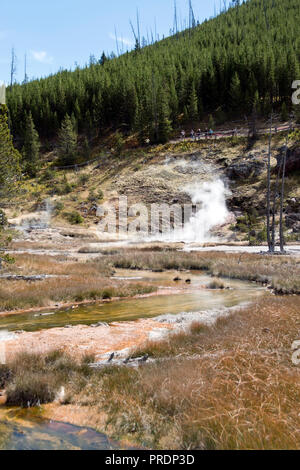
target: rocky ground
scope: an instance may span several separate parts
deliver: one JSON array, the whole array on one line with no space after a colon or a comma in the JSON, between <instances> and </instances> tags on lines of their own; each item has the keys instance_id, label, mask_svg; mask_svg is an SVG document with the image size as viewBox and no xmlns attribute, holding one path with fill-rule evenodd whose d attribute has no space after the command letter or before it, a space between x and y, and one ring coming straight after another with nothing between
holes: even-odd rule
<instances>
[{"instance_id":1,"label":"rocky ground","mask_svg":"<svg viewBox=\"0 0 300 470\"><path fill-rule=\"evenodd\" d=\"M97 360L104 359L108 359L112 352L118 351L121 356L124 360L130 352L138 346L142 346L148 339L155 336L159 337L163 337L165 333L173 329L173 325L168 324L149 319L142 319L135 322L129 322L113 323L109 326L101 323L90 327L85 325L73 326L61 328L57 328L29 333L23 333L17 334L15 338L6 343L6 354L8 361L15 355L21 352L44 354L56 350L64 351L74 357L79 358L88 355L94 356Z\"/></svg>"},{"instance_id":2,"label":"rocky ground","mask_svg":"<svg viewBox=\"0 0 300 470\"><path fill-rule=\"evenodd\" d=\"M257 244L266 241L264 232L266 204L266 170L268 154L268 139L263 136L249 147L245 138L224 141L178 142L141 150L129 151L121 157L106 157L96 165L92 165L78 172L71 171L66 173L44 169L38 179L26 183L23 189L27 194L5 209L11 225L21 228L33 226L33 229L22 233L21 238L28 242L33 241L61 247L71 245L76 240L82 238L98 240L97 227L99 220L96 214L98 206L107 203L118 209L118 196L128 196L128 205L139 203L148 205L165 203L182 205L191 203L191 195L188 189L191 185L220 178L224 181L228 189L227 204L232 216L223 227L217 227L216 232L224 241L237 242L245 241ZM299 240L300 215L299 152L297 140L290 143L287 159L287 172L285 199L285 217L287 241L295 242ZM272 184L276 183L276 177L284 149L284 136L277 135L273 140L272 149ZM49 212L45 211L45 200L50 201L52 232L48 231L46 236L36 230L36 224L44 225L49 222ZM70 224L70 215L75 213L79 216ZM48 171L46 180L43 171ZM106 238L115 239L114 235Z\"/></svg>"}]
</instances>

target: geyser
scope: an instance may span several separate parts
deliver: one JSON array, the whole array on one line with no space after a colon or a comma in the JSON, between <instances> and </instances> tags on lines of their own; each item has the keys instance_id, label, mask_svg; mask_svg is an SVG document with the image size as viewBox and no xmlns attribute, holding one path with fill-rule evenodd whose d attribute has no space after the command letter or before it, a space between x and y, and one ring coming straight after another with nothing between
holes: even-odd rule
<instances>
[{"instance_id":1,"label":"geyser","mask_svg":"<svg viewBox=\"0 0 300 470\"><path fill-rule=\"evenodd\" d=\"M226 196L228 192L223 181L220 179L197 184L195 184L184 188L187 193L191 196L192 202L197 208L196 213L195 212L181 230L176 230L163 238L172 241L181 241L189 243L193 242L202 243L214 240L210 231L218 226L224 225L230 216L226 203Z\"/></svg>"}]
</instances>

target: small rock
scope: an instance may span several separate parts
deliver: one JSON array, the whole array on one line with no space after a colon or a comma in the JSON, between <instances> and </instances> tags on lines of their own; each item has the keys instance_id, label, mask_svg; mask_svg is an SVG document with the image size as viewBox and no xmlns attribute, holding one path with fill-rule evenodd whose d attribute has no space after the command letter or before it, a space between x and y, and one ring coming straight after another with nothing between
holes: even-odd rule
<instances>
[{"instance_id":1,"label":"small rock","mask_svg":"<svg viewBox=\"0 0 300 470\"><path fill-rule=\"evenodd\" d=\"M148 354L147 354L142 357L143 358L138 359L138 362L146 362L148 360L149 356Z\"/></svg>"},{"instance_id":2,"label":"small rock","mask_svg":"<svg viewBox=\"0 0 300 470\"><path fill-rule=\"evenodd\" d=\"M262 332L263 331L265 333L269 333L272 331L268 328L263 328Z\"/></svg>"}]
</instances>

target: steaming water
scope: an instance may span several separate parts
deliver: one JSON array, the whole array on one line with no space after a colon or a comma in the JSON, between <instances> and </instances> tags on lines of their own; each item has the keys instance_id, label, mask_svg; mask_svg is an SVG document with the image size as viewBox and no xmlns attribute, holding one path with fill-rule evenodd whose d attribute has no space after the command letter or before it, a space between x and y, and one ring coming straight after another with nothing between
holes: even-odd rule
<instances>
[{"instance_id":1,"label":"steaming water","mask_svg":"<svg viewBox=\"0 0 300 470\"><path fill-rule=\"evenodd\" d=\"M36 212L36 213L27 217L22 218L18 225L18 229L25 232L31 229L37 229L44 230L50 227L51 223L52 212L53 208L51 200L47 199L44 202L44 209Z\"/></svg>"},{"instance_id":2,"label":"steaming water","mask_svg":"<svg viewBox=\"0 0 300 470\"><path fill-rule=\"evenodd\" d=\"M5 342L10 340L14 339L16 335L13 333L7 330L0 330L0 365L5 364L6 362Z\"/></svg>"},{"instance_id":3,"label":"steaming water","mask_svg":"<svg viewBox=\"0 0 300 470\"><path fill-rule=\"evenodd\" d=\"M213 181L209 181L199 184L195 184L185 188L185 192L191 196L192 202L198 209L196 213L191 216L190 220L186 223L182 229L178 229L162 237L164 241L183 241L187 243L197 242L202 243L215 240L212 236L211 231L215 228L224 224L228 220L230 213L227 208L226 201L226 197L228 193L224 183L220 178Z\"/></svg>"},{"instance_id":4,"label":"steaming water","mask_svg":"<svg viewBox=\"0 0 300 470\"><path fill-rule=\"evenodd\" d=\"M229 212L226 205L226 189L222 180L219 179L215 181L203 183L200 187L196 186L189 189L189 194L191 195L193 204L201 204L202 207L196 214L192 216L190 220L184 227L183 232L184 241L191 242L205 242L211 240L211 230L217 226L223 225L229 216Z\"/></svg>"},{"instance_id":5,"label":"steaming water","mask_svg":"<svg viewBox=\"0 0 300 470\"><path fill-rule=\"evenodd\" d=\"M0 330L0 343L3 342L8 341L14 339L15 335L11 332L7 330Z\"/></svg>"}]
</instances>

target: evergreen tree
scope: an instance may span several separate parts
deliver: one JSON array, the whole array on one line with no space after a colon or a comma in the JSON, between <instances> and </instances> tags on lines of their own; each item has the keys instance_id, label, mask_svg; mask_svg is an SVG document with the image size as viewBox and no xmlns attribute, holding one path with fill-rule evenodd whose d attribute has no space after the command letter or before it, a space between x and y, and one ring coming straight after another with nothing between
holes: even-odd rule
<instances>
[{"instance_id":1,"label":"evergreen tree","mask_svg":"<svg viewBox=\"0 0 300 470\"><path fill-rule=\"evenodd\" d=\"M75 130L74 131L74 126L71 118L67 114L62 123L61 128L59 133L58 144L58 152L61 160L66 166L74 163L76 155L77 149L77 134Z\"/></svg>"},{"instance_id":2,"label":"evergreen tree","mask_svg":"<svg viewBox=\"0 0 300 470\"><path fill-rule=\"evenodd\" d=\"M241 84L239 76L237 72L236 72L233 77L231 81L230 90L229 95L230 93L230 112L234 115L240 111L241 111L242 107L242 99Z\"/></svg>"},{"instance_id":3,"label":"evergreen tree","mask_svg":"<svg viewBox=\"0 0 300 470\"><path fill-rule=\"evenodd\" d=\"M39 158L40 142L38 133L35 128L35 127L31 113L29 113L26 120L25 127L25 132L24 145L22 150L22 154L26 173L32 177L36 176L37 171L39 166Z\"/></svg>"},{"instance_id":4,"label":"evergreen tree","mask_svg":"<svg viewBox=\"0 0 300 470\"><path fill-rule=\"evenodd\" d=\"M189 102L188 111L189 117L192 121L196 121L198 118L198 100L194 84L193 84L190 95Z\"/></svg>"},{"instance_id":5,"label":"evergreen tree","mask_svg":"<svg viewBox=\"0 0 300 470\"><path fill-rule=\"evenodd\" d=\"M221 125L225 123L227 119L226 113L221 109L223 108L218 108L216 111L215 115L216 119L216 123L219 125Z\"/></svg>"},{"instance_id":6,"label":"evergreen tree","mask_svg":"<svg viewBox=\"0 0 300 470\"><path fill-rule=\"evenodd\" d=\"M155 95L162 87L166 95L167 118L177 125L178 117L184 115L188 121L196 115L196 101L198 108L198 116L202 117L219 109L237 116L251 115L256 97L256 113L266 115L271 112L280 113L281 103L286 102L291 94L291 82L299 77L300 63L300 48L299 29L300 17L299 0L264 0L264 9L261 0L250 0L242 2L235 2L226 12L194 28L165 39L145 48L137 40L136 49L116 57L103 54L99 62L90 66L69 71L63 70L47 78L32 81L22 85L14 84L7 94L7 101L10 112L13 133L17 140L23 139L26 116L30 110L41 139L55 137L65 115L75 116L79 132L97 136L109 128L115 129L122 128L129 132L134 130L138 122L144 121L143 129L151 132L154 120L156 137L158 133L158 98L157 109L153 114L153 88L152 77L155 77ZM147 115L142 118L140 114L141 108ZM127 112L126 99L129 104Z\"/></svg>"},{"instance_id":7,"label":"evergreen tree","mask_svg":"<svg viewBox=\"0 0 300 470\"><path fill-rule=\"evenodd\" d=\"M14 147L8 126L7 107L4 105L0 105L0 199L4 199L10 196L16 190L16 182L20 177L20 154Z\"/></svg>"},{"instance_id":8,"label":"evergreen tree","mask_svg":"<svg viewBox=\"0 0 300 470\"><path fill-rule=\"evenodd\" d=\"M162 89L159 102L160 102L159 116L158 119L158 140L160 143L164 143L168 141L171 133L172 131L172 127L171 122L169 118L169 114L170 114L168 107L166 95Z\"/></svg>"},{"instance_id":9,"label":"evergreen tree","mask_svg":"<svg viewBox=\"0 0 300 470\"><path fill-rule=\"evenodd\" d=\"M90 154L91 150L89 142L87 137L85 135L83 142L82 148L84 156L87 161L90 157Z\"/></svg>"},{"instance_id":10,"label":"evergreen tree","mask_svg":"<svg viewBox=\"0 0 300 470\"><path fill-rule=\"evenodd\" d=\"M20 154L14 147L8 126L7 107L0 104L0 201L3 200L10 199L16 191L16 184L21 175L19 163L20 161ZM11 239L6 235L4 230L7 220L4 212L0 208L0 269L3 263L12 261L14 260L2 252L2 249L8 245Z\"/></svg>"},{"instance_id":11,"label":"evergreen tree","mask_svg":"<svg viewBox=\"0 0 300 470\"><path fill-rule=\"evenodd\" d=\"M104 50L101 56L100 61L99 60L100 65L104 65L107 60L108 60L106 56Z\"/></svg>"}]
</instances>

